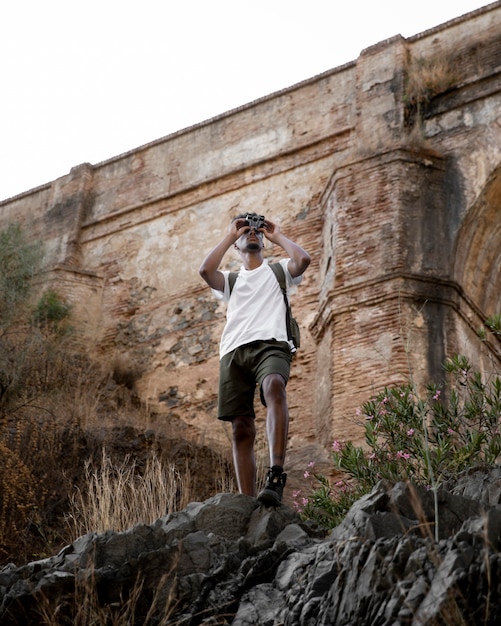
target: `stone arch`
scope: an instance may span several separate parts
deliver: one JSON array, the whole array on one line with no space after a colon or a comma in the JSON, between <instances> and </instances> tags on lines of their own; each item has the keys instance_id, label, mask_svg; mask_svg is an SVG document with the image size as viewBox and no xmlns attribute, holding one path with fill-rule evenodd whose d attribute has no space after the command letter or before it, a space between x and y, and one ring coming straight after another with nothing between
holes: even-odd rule
<instances>
[{"instance_id":1,"label":"stone arch","mask_svg":"<svg viewBox=\"0 0 501 626\"><path fill-rule=\"evenodd\" d=\"M475 204L469 212L459 232L455 251L453 275L456 282L462 289L466 297L475 307L482 316L488 317L492 315L501 313L501 165L499 165L490 177L487 183Z\"/></svg>"}]
</instances>

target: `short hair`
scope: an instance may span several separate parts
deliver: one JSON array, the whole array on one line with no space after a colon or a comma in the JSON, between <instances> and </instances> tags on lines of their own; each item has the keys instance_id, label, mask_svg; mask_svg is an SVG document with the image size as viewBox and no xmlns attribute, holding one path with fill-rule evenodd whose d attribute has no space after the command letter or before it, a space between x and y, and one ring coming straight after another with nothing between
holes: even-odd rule
<instances>
[{"instance_id":1,"label":"short hair","mask_svg":"<svg viewBox=\"0 0 501 626\"><path fill-rule=\"evenodd\" d=\"M236 216L232 219L232 223L233 222L238 219L244 219L248 216L246 215L254 216L258 217L258 214L254 212L245 212L247 213L242 213Z\"/></svg>"},{"instance_id":2,"label":"short hair","mask_svg":"<svg viewBox=\"0 0 501 626\"><path fill-rule=\"evenodd\" d=\"M234 217L233 216L232 222L236 221L238 219L245 219L247 214L247 213L245 214L239 214Z\"/></svg>"}]
</instances>

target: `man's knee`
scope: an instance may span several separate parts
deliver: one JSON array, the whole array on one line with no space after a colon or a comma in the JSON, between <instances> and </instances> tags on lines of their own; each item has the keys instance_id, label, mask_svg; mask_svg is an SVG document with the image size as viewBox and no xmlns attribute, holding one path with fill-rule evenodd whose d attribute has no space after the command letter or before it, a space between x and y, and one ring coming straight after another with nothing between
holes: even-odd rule
<instances>
[{"instance_id":1,"label":"man's knee","mask_svg":"<svg viewBox=\"0 0 501 626\"><path fill-rule=\"evenodd\" d=\"M286 384L284 378L279 374L270 374L265 377L262 383L262 392L267 403L271 400L278 401L285 400L286 396Z\"/></svg>"},{"instance_id":2,"label":"man's knee","mask_svg":"<svg viewBox=\"0 0 501 626\"><path fill-rule=\"evenodd\" d=\"M244 441L253 442L256 434L255 422L254 418L249 416L244 416L242 417L235 417L232 421L233 440L237 443L246 442Z\"/></svg>"}]
</instances>

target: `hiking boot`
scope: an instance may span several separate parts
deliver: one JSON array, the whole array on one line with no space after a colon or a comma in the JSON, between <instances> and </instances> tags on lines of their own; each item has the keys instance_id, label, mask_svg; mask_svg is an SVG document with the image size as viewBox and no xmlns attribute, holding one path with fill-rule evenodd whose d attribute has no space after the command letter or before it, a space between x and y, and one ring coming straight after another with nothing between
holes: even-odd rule
<instances>
[{"instance_id":1,"label":"hiking boot","mask_svg":"<svg viewBox=\"0 0 501 626\"><path fill-rule=\"evenodd\" d=\"M269 469L265 486L260 492L257 497L258 501L259 501L266 506L271 506L275 507L280 506L282 500L283 490L286 483L287 474L283 472L283 468L279 466L274 466Z\"/></svg>"}]
</instances>

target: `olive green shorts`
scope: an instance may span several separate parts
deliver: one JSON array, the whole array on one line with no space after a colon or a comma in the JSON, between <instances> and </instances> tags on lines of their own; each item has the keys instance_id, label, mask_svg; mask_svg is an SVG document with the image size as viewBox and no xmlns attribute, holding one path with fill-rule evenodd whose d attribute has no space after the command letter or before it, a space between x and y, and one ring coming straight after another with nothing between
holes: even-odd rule
<instances>
[{"instance_id":1,"label":"olive green shorts","mask_svg":"<svg viewBox=\"0 0 501 626\"><path fill-rule=\"evenodd\" d=\"M287 384L289 378L292 355L289 344L282 341L269 340L252 342L239 347L222 357L220 361L220 369L218 407L218 420L230 421L237 416L250 416L255 417L254 404L254 397L256 385L260 387L265 377L270 374L280 374ZM261 389L260 394L262 405L266 405Z\"/></svg>"}]
</instances>

